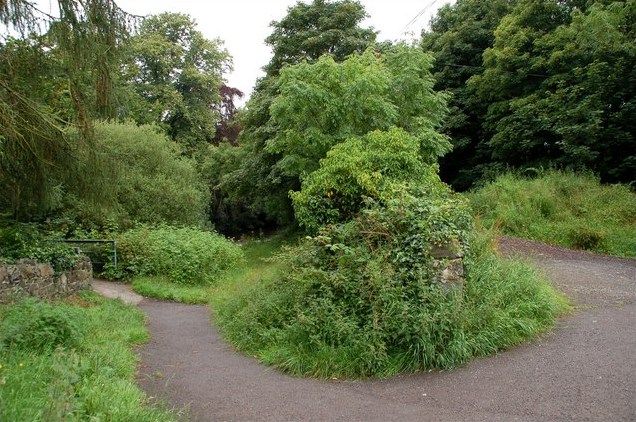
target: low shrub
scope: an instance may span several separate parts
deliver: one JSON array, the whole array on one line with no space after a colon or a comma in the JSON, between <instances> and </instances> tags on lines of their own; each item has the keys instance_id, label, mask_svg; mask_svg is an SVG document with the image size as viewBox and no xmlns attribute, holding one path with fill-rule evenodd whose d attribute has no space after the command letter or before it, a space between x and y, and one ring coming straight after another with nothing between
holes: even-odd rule
<instances>
[{"instance_id":1,"label":"low shrub","mask_svg":"<svg viewBox=\"0 0 636 422\"><path fill-rule=\"evenodd\" d=\"M117 237L117 243L122 277L129 277L133 275L157 275L164 276L172 283L188 285L202 285L214 283L227 271L239 264L244 257L240 247L218 234L210 231L205 231L193 228L180 228L168 226L149 227L145 226L125 232Z\"/></svg>"},{"instance_id":2,"label":"low shrub","mask_svg":"<svg viewBox=\"0 0 636 422\"><path fill-rule=\"evenodd\" d=\"M283 270L215 304L216 320L227 337L240 349L293 374L325 378L342 377L388 376L404 371L453 368L477 356L487 355L519 343L551 327L557 314L565 309L564 300L530 267L520 262L498 259L491 251L487 240L476 238L466 202L457 195L428 196L425 188L398 188L383 201L367 199L356 217L348 221L323 227L316 236L306 238L299 245L285 249L273 263ZM435 246L451 243L465 259L465 278L463 288L441 284L432 250Z\"/></svg>"},{"instance_id":3,"label":"low shrub","mask_svg":"<svg viewBox=\"0 0 636 422\"><path fill-rule=\"evenodd\" d=\"M593 175L554 171L545 171L532 178L511 174L506 174L468 195L473 209L485 226L499 228L504 234L532 239L566 247L588 250L622 256L636 256L636 195L626 185L602 185Z\"/></svg>"},{"instance_id":4,"label":"low shrub","mask_svg":"<svg viewBox=\"0 0 636 422\"><path fill-rule=\"evenodd\" d=\"M68 309L64 309L33 299L24 299L11 308L4 317L1 328L2 336L0 342L4 348L26 351L51 352L57 347L73 348L79 345L82 337L81 325L79 316Z\"/></svg>"},{"instance_id":5,"label":"low shrub","mask_svg":"<svg viewBox=\"0 0 636 422\"><path fill-rule=\"evenodd\" d=\"M39 262L48 263L57 271L63 271L71 268L77 263L78 255L74 252L72 248L65 244L56 242L56 238L45 235L36 224L11 222L0 222L0 259L6 262L12 263L19 259L24 258L34 259Z\"/></svg>"}]
</instances>

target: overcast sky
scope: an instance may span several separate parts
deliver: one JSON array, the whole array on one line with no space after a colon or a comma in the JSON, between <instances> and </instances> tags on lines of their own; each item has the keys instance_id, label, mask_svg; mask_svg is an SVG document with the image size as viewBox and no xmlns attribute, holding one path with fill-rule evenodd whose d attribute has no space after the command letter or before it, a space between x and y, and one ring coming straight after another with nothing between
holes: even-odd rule
<instances>
[{"instance_id":1,"label":"overcast sky","mask_svg":"<svg viewBox=\"0 0 636 422\"><path fill-rule=\"evenodd\" d=\"M271 32L270 21L282 19L286 14L288 8L298 2L294 0L116 0L117 4L124 10L130 13L140 15L156 14L169 11L188 14L196 20L199 29L208 39L220 38L233 58L234 72L226 76L229 85L240 89L249 97L256 79L263 74L261 68L270 60L271 50L264 44L264 40ZM418 36L422 28L428 25L431 18L439 7L455 0L360 0L370 17L362 26L371 26L380 31L378 40L390 40L409 39L407 31L414 36ZM42 10L57 10L57 2L53 0L36 0ZM306 4L312 0L303 0Z\"/></svg>"}]
</instances>

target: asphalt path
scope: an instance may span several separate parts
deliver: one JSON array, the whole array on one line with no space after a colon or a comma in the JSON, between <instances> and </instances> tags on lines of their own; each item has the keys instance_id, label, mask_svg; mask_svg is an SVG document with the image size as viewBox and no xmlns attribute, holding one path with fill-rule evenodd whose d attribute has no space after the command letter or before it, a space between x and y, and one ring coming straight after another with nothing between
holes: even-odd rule
<instances>
[{"instance_id":1,"label":"asphalt path","mask_svg":"<svg viewBox=\"0 0 636 422\"><path fill-rule=\"evenodd\" d=\"M221 338L210 319L210 310L206 307L143 299L138 305L147 315L152 340L140 349L139 385L151 396L183 411L183 420L204 421L572 421L636 421L636 261L572 251L516 239L503 239L499 246L502 254L522 254L537 263L559 289L568 295L576 306L574 312L561 318L553 331L529 343L487 358L481 358L453 371L403 375L384 380L343 381L294 378L262 365L252 358L238 353Z\"/></svg>"}]
</instances>

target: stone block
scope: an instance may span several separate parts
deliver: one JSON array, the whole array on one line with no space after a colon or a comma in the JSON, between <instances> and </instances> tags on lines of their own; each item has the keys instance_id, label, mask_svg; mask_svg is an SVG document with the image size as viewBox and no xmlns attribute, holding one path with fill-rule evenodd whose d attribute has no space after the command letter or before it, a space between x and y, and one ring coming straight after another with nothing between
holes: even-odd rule
<instances>
[{"instance_id":1,"label":"stone block","mask_svg":"<svg viewBox=\"0 0 636 422\"><path fill-rule=\"evenodd\" d=\"M463 256L460 243L456 239L449 242L441 245L434 245L432 248L430 253L433 258L438 259L450 258L453 259L460 258Z\"/></svg>"},{"instance_id":2,"label":"stone block","mask_svg":"<svg viewBox=\"0 0 636 422\"><path fill-rule=\"evenodd\" d=\"M37 263L33 260L23 259L14 264L0 264L0 301L10 301L23 296L33 296L44 299L66 296L80 290L89 288L92 277L92 268L90 260L86 257L81 257L73 268L65 272L56 274L52 267L48 264Z\"/></svg>"}]
</instances>

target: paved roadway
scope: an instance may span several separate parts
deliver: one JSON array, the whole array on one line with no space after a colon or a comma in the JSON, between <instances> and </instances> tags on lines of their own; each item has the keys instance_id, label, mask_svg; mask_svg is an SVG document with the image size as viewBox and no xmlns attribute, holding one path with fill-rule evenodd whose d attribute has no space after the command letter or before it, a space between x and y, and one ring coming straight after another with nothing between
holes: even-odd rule
<instances>
[{"instance_id":1,"label":"paved roadway","mask_svg":"<svg viewBox=\"0 0 636 422\"><path fill-rule=\"evenodd\" d=\"M533 342L491 357L478 359L463 367L449 372L432 372L398 376L387 380L345 381L325 381L290 377L236 352L222 339L209 321L209 308L143 299L138 306L148 315L151 341L142 348L139 383L149 395L164 400L179 409L185 408L184 420L205 421L489 421L636 421L636 261L571 251L515 239L503 239L499 246L503 254L519 253L532 257L560 289L578 305L574 313L560 319L554 331Z\"/></svg>"}]
</instances>

